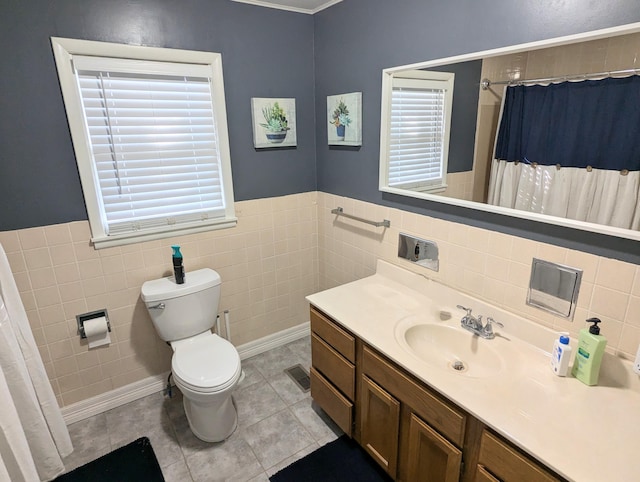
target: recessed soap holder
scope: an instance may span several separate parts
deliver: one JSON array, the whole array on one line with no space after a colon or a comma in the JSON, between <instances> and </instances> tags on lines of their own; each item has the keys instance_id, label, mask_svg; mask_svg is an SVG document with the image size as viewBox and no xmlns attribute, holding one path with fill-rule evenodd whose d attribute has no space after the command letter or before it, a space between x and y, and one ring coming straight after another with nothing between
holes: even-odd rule
<instances>
[{"instance_id":1,"label":"recessed soap holder","mask_svg":"<svg viewBox=\"0 0 640 482\"><path fill-rule=\"evenodd\" d=\"M575 268L534 258L533 258L527 304L551 313L558 316L572 320L576 307L582 275L582 270Z\"/></svg>"}]
</instances>

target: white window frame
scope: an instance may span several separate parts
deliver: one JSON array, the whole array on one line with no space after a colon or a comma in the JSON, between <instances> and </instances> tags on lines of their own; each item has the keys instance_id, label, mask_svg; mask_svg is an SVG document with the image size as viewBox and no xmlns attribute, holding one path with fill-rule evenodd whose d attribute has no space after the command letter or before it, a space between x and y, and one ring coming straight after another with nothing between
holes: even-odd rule
<instances>
[{"instance_id":1,"label":"white window frame","mask_svg":"<svg viewBox=\"0 0 640 482\"><path fill-rule=\"evenodd\" d=\"M424 193L434 193L443 192L447 187L446 179L447 171L452 108L455 73L418 70L395 72L391 69L383 71L382 88L381 115L379 190L385 192L406 195L407 188L402 186L389 186L391 140L391 120L393 87L401 83L422 83L424 88L432 88L436 86L443 89L445 94L444 117L444 131L441 161L441 178L436 182L426 186L413 188L412 191Z\"/></svg>"},{"instance_id":2,"label":"white window frame","mask_svg":"<svg viewBox=\"0 0 640 482\"><path fill-rule=\"evenodd\" d=\"M51 40L73 143L92 235L91 241L96 249L212 230L232 227L237 224L234 207L234 201L228 133L221 54L216 53L129 45L53 37ZM216 125L223 197L225 206L223 217L190 223L163 226L114 235L108 235L103 224L102 202L82 105L79 88L72 62L74 56L89 56L173 63L192 64L205 67L210 74L211 89L213 104L213 113Z\"/></svg>"}]
</instances>

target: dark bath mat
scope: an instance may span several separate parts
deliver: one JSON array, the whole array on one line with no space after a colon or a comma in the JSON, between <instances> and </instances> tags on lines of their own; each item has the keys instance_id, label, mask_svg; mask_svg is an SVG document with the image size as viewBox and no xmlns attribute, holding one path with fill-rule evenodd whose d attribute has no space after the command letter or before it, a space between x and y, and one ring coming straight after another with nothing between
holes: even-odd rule
<instances>
[{"instance_id":1,"label":"dark bath mat","mask_svg":"<svg viewBox=\"0 0 640 482\"><path fill-rule=\"evenodd\" d=\"M342 482L386 482L392 480L358 444L344 434L336 440L322 447L278 472L269 479L273 482Z\"/></svg>"},{"instance_id":2,"label":"dark bath mat","mask_svg":"<svg viewBox=\"0 0 640 482\"><path fill-rule=\"evenodd\" d=\"M53 482L142 482L161 482L165 481L160 467L148 438L142 437L97 459L56 478Z\"/></svg>"}]
</instances>

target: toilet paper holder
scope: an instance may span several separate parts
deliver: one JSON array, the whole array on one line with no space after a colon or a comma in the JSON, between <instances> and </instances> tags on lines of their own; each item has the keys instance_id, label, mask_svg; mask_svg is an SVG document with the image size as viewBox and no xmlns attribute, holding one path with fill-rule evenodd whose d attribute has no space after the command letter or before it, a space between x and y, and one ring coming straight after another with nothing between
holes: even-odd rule
<instances>
[{"instance_id":1,"label":"toilet paper holder","mask_svg":"<svg viewBox=\"0 0 640 482\"><path fill-rule=\"evenodd\" d=\"M107 323L108 332L111 332L110 322L109 319L107 309L103 309L78 315L76 315L76 318L78 326L78 332L83 340L87 338L84 327L84 323L89 320L97 318L104 317Z\"/></svg>"}]
</instances>

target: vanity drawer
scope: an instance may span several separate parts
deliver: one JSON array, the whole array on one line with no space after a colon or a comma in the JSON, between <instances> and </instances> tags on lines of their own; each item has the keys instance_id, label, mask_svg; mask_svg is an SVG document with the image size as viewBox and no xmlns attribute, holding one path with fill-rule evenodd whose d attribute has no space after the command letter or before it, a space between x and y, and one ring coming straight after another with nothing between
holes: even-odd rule
<instances>
[{"instance_id":1,"label":"vanity drawer","mask_svg":"<svg viewBox=\"0 0 640 482\"><path fill-rule=\"evenodd\" d=\"M363 352L363 373L374 380L400 400L410 406L412 410L430 425L451 441L459 448L463 446L466 421L466 415L456 407L421 387L407 376L400 372L389 362L376 353L370 348L365 346Z\"/></svg>"},{"instance_id":2,"label":"vanity drawer","mask_svg":"<svg viewBox=\"0 0 640 482\"><path fill-rule=\"evenodd\" d=\"M312 366L310 370L311 391L311 395L314 400L347 435L351 436L353 427L353 403L347 399L327 380Z\"/></svg>"},{"instance_id":3,"label":"vanity drawer","mask_svg":"<svg viewBox=\"0 0 640 482\"><path fill-rule=\"evenodd\" d=\"M478 465L476 469L475 480L474 482L500 482L500 481L491 475L483 466L479 465Z\"/></svg>"},{"instance_id":4,"label":"vanity drawer","mask_svg":"<svg viewBox=\"0 0 640 482\"><path fill-rule=\"evenodd\" d=\"M353 400L355 395L355 366L344 358L336 351L315 334L312 334L312 365L319 371L350 399Z\"/></svg>"},{"instance_id":5,"label":"vanity drawer","mask_svg":"<svg viewBox=\"0 0 640 482\"><path fill-rule=\"evenodd\" d=\"M338 326L332 320L311 306L310 316L311 326L311 330L331 346L339 353L352 363L355 363L355 338L347 332Z\"/></svg>"},{"instance_id":6,"label":"vanity drawer","mask_svg":"<svg viewBox=\"0 0 640 482\"><path fill-rule=\"evenodd\" d=\"M504 482L557 482L562 480L541 467L534 461L520 452L509 444L485 429L482 436L479 459L479 463L498 478Z\"/></svg>"}]
</instances>

